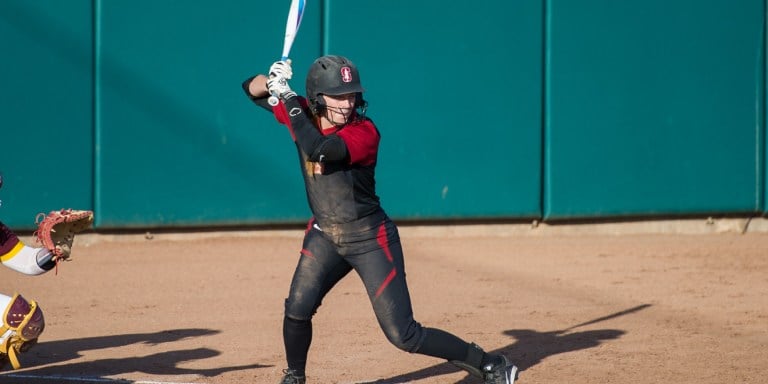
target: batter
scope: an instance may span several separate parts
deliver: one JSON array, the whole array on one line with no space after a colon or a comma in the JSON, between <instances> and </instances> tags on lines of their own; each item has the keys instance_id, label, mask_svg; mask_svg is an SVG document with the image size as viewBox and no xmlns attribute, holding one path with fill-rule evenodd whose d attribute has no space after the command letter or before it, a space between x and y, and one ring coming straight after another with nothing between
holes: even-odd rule
<instances>
[{"instance_id":1,"label":"batter","mask_svg":"<svg viewBox=\"0 0 768 384\"><path fill-rule=\"evenodd\" d=\"M397 227L381 207L375 186L375 172L381 135L372 120L365 115L367 106L357 67L346 57L330 55L318 58L311 66L306 79L306 98L297 95L287 83L292 77L291 61L278 61L271 66L268 77L262 74L247 79L242 85L246 93L256 104L273 113L278 122L287 127L297 148L308 201L313 216L308 222L299 259L285 304L283 333L287 364L281 384L305 384L308 351L312 340L312 319L326 294L353 269L363 282L378 322L389 341L401 350L440 358L451 362L490 384L513 384L518 369L502 355L488 354L478 346L440 329L425 327L414 319L404 266L403 253ZM281 99L278 105L272 107L266 102L271 93Z\"/></svg>"}]
</instances>

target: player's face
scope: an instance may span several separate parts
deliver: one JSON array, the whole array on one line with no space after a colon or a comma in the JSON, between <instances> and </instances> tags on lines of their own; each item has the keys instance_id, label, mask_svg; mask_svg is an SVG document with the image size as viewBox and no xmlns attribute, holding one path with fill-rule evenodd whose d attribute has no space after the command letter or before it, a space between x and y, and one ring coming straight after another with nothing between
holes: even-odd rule
<instances>
[{"instance_id":1,"label":"player's face","mask_svg":"<svg viewBox=\"0 0 768 384\"><path fill-rule=\"evenodd\" d=\"M326 106L325 117L328 121L335 125L341 125L347 123L354 112L354 108L356 97L356 93L351 93L347 94L330 96L332 95L322 95L324 98Z\"/></svg>"}]
</instances>

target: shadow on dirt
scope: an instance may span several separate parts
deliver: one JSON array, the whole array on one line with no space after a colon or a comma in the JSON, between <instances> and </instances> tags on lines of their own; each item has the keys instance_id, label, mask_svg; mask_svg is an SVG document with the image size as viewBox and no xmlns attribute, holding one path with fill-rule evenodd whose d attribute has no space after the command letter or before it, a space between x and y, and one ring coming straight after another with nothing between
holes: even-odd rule
<instances>
[{"instance_id":1,"label":"shadow on dirt","mask_svg":"<svg viewBox=\"0 0 768 384\"><path fill-rule=\"evenodd\" d=\"M504 354L523 371L539 363L546 358L554 355L596 347L605 341L617 339L626 333L622 330L608 329L572 332L575 328L589 325L640 311L650 306L650 303L638 306L579 324L562 330L541 332L527 329L514 330L507 330L502 333L515 339L514 343L489 352ZM463 371L450 363L446 362L419 370L388 378L360 384L391 384L402 383L459 372ZM474 384L481 383L480 379L468 375L453 384Z\"/></svg>"},{"instance_id":2,"label":"shadow on dirt","mask_svg":"<svg viewBox=\"0 0 768 384\"><path fill-rule=\"evenodd\" d=\"M208 348L200 348L162 352L153 354L126 358L100 359L75 363L59 364L82 356L81 352L86 351L113 348L134 344L156 345L216 334L221 331L208 329L178 329L152 333L133 334L93 337L47 342L42 342L20 357L22 367L42 367L10 372L6 371L0 374L0 379L4 376L8 379L40 376L65 377L69 376L95 378L139 372L157 375L172 375L193 374L208 377L215 376L231 371L268 367L272 366L255 364L207 369L193 369L177 367L184 362L209 358L221 355L219 351ZM131 381L119 380L115 382L129 382Z\"/></svg>"}]
</instances>

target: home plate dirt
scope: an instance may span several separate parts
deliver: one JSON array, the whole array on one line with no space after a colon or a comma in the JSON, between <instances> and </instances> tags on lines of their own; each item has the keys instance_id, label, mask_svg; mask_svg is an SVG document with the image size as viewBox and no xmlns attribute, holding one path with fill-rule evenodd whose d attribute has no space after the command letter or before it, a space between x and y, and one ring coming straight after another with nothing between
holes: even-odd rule
<instances>
[{"instance_id":1,"label":"home plate dirt","mask_svg":"<svg viewBox=\"0 0 768 384\"><path fill-rule=\"evenodd\" d=\"M509 357L521 370L519 383L753 383L764 383L768 374L768 232L610 234L601 232L569 231L538 235L475 226L436 228L401 227L408 278L416 319L426 326L441 328ZM0 293L18 293L39 303L45 314L46 328L37 345L20 356L23 369L0 371L0 383L15 384L89 383L204 384L278 383L285 367L282 342L282 308L301 245L302 228L273 231L130 235L87 234L76 240L71 262L60 264L57 273L31 277L0 268ZM314 319L314 337L308 363L308 383L415 383L479 383L452 365L434 358L403 352L388 343L377 324L359 278L351 273L329 294Z\"/></svg>"}]
</instances>

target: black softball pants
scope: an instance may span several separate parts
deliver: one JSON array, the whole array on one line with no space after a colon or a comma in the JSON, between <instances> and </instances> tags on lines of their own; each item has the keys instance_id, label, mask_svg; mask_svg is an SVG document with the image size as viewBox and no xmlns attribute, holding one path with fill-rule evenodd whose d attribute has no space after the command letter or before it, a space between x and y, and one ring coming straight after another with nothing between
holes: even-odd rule
<instances>
[{"instance_id":1,"label":"black softball pants","mask_svg":"<svg viewBox=\"0 0 768 384\"><path fill-rule=\"evenodd\" d=\"M376 224L363 224L356 230L347 227L342 232L335 228L320 228L310 222L305 235L300 258L294 273L288 297L285 302L284 339L289 368L303 374L306 366L306 359L312 336L311 320L326 294L344 277L353 270L359 275L364 285L378 322L388 340L399 349L462 362L467 356L469 344L455 336L441 330L424 327L414 319L409 292L407 288L403 254L397 226L384 214L383 219Z\"/></svg>"}]
</instances>

